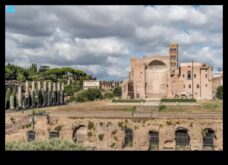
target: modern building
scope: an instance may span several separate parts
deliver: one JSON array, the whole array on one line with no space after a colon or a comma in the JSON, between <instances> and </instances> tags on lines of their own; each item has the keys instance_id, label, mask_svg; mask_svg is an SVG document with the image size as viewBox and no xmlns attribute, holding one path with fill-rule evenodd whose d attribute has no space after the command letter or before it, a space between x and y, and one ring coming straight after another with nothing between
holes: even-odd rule
<instances>
[{"instance_id":1,"label":"modern building","mask_svg":"<svg viewBox=\"0 0 228 165\"><path fill-rule=\"evenodd\" d=\"M100 82L96 80L86 80L84 81L83 82L83 89L94 88L100 89Z\"/></svg>"}]
</instances>

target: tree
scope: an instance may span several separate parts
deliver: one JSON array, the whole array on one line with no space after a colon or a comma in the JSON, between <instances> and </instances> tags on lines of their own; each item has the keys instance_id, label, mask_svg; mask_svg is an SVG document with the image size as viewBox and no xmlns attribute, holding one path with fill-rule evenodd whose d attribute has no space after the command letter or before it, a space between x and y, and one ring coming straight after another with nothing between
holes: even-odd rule
<instances>
[{"instance_id":1,"label":"tree","mask_svg":"<svg viewBox=\"0 0 228 165\"><path fill-rule=\"evenodd\" d=\"M12 64L9 64L5 66L5 80L16 80L18 75L20 74L24 76L26 78L28 77L28 73L26 69L23 68Z\"/></svg>"},{"instance_id":2,"label":"tree","mask_svg":"<svg viewBox=\"0 0 228 165\"><path fill-rule=\"evenodd\" d=\"M76 83L65 86L64 91L65 89L66 94L69 96L73 96L75 92L77 92L81 90L82 90L83 86L84 85L79 82L81 81L76 81Z\"/></svg>"},{"instance_id":3,"label":"tree","mask_svg":"<svg viewBox=\"0 0 228 165\"><path fill-rule=\"evenodd\" d=\"M40 72L44 72L48 70L49 69L51 68L48 66L40 66L39 71Z\"/></svg>"},{"instance_id":4,"label":"tree","mask_svg":"<svg viewBox=\"0 0 228 165\"><path fill-rule=\"evenodd\" d=\"M218 87L216 93L216 98L221 99L223 99L223 86L222 85Z\"/></svg>"},{"instance_id":5,"label":"tree","mask_svg":"<svg viewBox=\"0 0 228 165\"><path fill-rule=\"evenodd\" d=\"M8 109L9 107L10 98L11 92L11 88L7 88L7 90L5 98L5 109Z\"/></svg>"},{"instance_id":6,"label":"tree","mask_svg":"<svg viewBox=\"0 0 228 165\"><path fill-rule=\"evenodd\" d=\"M24 82L26 80L25 76L21 73L19 73L17 77L17 80L21 82Z\"/></svg>"},{"instance_id":7,"label":"tree","mask_svg":"<svg viewBox=\"0 0 228 165\"><path fill-rule=\"evenodd\" d=\"M120 86L116 86L113 91L113 93L115 96L120 97L121 95L121 87Z\"/></svg>"},{"instance_id":8,"label":"tree","mask_svg":"<svg viewBox=\"0 0 228 165\"><path fill-rule=\"evenodd\" d=\"M68 85L64 87L64 91L65 91L67 96L72 96L74 94L74 90L72 85Z\"/></svg>"}]
</instances>

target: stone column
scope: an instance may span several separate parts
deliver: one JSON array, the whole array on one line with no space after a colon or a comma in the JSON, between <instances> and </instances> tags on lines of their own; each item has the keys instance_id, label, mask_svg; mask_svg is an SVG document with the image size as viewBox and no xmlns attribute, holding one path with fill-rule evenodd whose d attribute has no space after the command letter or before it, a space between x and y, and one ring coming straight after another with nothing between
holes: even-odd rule
<instances>
[{"instance_id":1,"label":"stone column","mask_svg":"<svg viewBox=\"0 0 228 165\"><path fill-rule=\"evenodd\" d=\"M32 91L35 91L35 83L36 82L32 81Z\"/></svg>"},{"instance_id":2,"label":"stone column","mask_svg":"<svg viewBox=\"0 0 228 165\"><path fill-rule=\"evenodd\" d=\"M29 107L29 84L27 80L25 83L25 106L24 104L25 108L27 108Z\"/></svg>"},{"instance_id":3,"label":"stone column","mask_svg":"<svg viewBox=\"0 0 228 165\"><path fill-rule=\"evenodd\" d=\"M22 85L18 86L17 99L18 104L18 108L22 108L22 91L21 86Z\"/></svg>"},{"instance_id":4,"label":"stone column","mask_svg":"<svg viewBox=\"0 0 228 165\"><path fill-rule=\"evenodd\" d=\"M27 98L29 95L29 85L28 81L26 81L25 86L25 94Z\"/></svg>"},{"instance_id":5,"label":"stone column","mask_svg":"<svg viewBox=\"0 0 228 165\"><path fill-rule=\"evenodd\" d=\"M44 81L43 84L43 91L46 91L46 81Z\"/></svg>"},{"instance_id":6,"label":"stone column","mask_svg":"<svg viewBox=\"0 0 228 165\"><path fill-rule=\"evenodd\" d=\"M49 82L48 85L48 97L47 106L50 106L52 102L51 89L51 82Z\"/></svg>"},{"instance_id":7,"label":"stone column","mask_svg":"<svg viewBox=\"0 0 228 165\"><path fill-rule=\"evenodd\" d=\"M37 107L40 107L41 105L41 86L40 81L37 81L37 86L36 93L36 97Z\"/></svg>"},{"instance_id":8,"label":"stone column","mask_svg":"<svg viewBox=\"0 0 228 165\"><path fill-rule=\"evenodd\" d=\"M70 77L68 77L67 85L70 85Z\"/></svg>"},{"instance_id":9,"label":"stone column","mask_svg":"<svg viewBox=\"0 0 228 165\"><path fill-rule=\"evenodd\" d=\"M60 104L60 83L58 81L57 86L57 104Z\"/></svg>"},{"instance_id":10,"label":"stone column","mask_svg":"<svg viewBox=\"0 0 228 165\"><path fill-rule=\"evenodd\" d=\"M37 83L37 90L40 91L41 89L41 84L39 80Z\"/></svg>"},{"instance_id":11,"label":"stone column","mask_svg":"<svg viewBox=\"0 0 228 165\"><path fill-rule=\"evenodd\" d=\"M31 108L34 108L35 106L35 83L36 82L32 81L31 95Z\"/></svg>"},{"instance_id":12,"label":"stone column","mask_svg":"<svg viewBox=\"0 0 228 165\"><path fill-rule=\"evenodd\" d=\"M47 98L46 85L46 80L45 82L44 80L43 85L42 97L43 99L42 98L43 102L42 106L46 106L47 104Z\"/></svg>"},{"instance_id":13,"label":"stone column","mask_svg":"<svg viewBox=\"0 0 228 165\"><path fill-rule=\"evenodd\" d=\"M56 105L56 83L54 81L53 85L53 89L52 96L53 101L52 104L55 105Z\"/></svg>"},{"instance_id":14,"label":"stone column","mask_svg":"<svg viewBox=\"0 0 228 165\"><path fill-rule=\"evenodd\" d=\"M61 83L61 87L60 96L60 104L64 104L64 83Z\"/></svg>"},{"instance_id":15,"label":"stone column","mask_svg":"<svg viewBox=\"0 0 228 165\"><path fill-rule=\"evenodd\" d=\"M61 90L64 91L64 83L61 83Z\"/></svg>"},{"instance_id":16,"label":"stone column","mask_svg":"<svg viewBox=\"0 0 228 165\"><path fill-rule=\"evenodd\" d=\"M14 97L12 94L10 97L10 109L14 110L13 109L15 108L14 105L15 104Z\"/></svg>"}]
</instances>

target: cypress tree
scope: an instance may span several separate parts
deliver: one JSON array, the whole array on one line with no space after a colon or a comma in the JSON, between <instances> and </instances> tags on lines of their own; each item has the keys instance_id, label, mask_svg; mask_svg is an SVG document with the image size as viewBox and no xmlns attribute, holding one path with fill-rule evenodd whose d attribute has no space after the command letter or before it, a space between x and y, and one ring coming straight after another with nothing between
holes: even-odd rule
<instances>
[{"instance_id":1,"label":"cypress tree","mask_svg":"<svg viewBox=\"0 0 228 165\"><path fill-rule=\"evenodd\" d=\"M8 109L9 107L9 103L11 92L11 88L9 87L8 86L5 98L5 109Z\"/></svg>"}]
</instances>

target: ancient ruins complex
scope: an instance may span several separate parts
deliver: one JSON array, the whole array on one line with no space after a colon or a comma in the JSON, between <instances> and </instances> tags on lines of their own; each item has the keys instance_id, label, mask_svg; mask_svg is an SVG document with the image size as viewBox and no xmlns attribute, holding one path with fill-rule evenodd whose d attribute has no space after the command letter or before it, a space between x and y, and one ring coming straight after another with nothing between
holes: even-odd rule
<instances>
[{"instance_id":1,"label":"ancient ruins complex","mask_svg":"<svg viewBox=\"0 0 228 165\"><path fill-rule=\"evenodd\" d=\"M50 82L43 81L41 87L41 82L37 80L36 84L35 81L30 82L30 84L27 80L24 84L17 85L8 87L6 93L6 105L9 103L9 109L22 109L40 107L44 107L54 105L59 105L64 104L64 84L57 83L53 82L54 83ZM8 110L7 105L6 107Z\"/></svg>"},{"instance_id":2,"label":"ancient ruins complex","mask_svg":"<svg viewBox=\"0 0 228 165\"><path fill-rule=\"evenodd\" d=\"M122 98L126 99L127 98L158 99L162 98L185 97L192 97L198 99L212 99L212 67L206 64L201 63L197 62L181 63L179 65L178 56L178 44L172 43L169 47L169 56L159 56L161 55L153 56L148 56L141 59L135 58L131 58L131 70L129 73L129 79L124 81L122 84Z\"/></svg>"}]
</instances>

